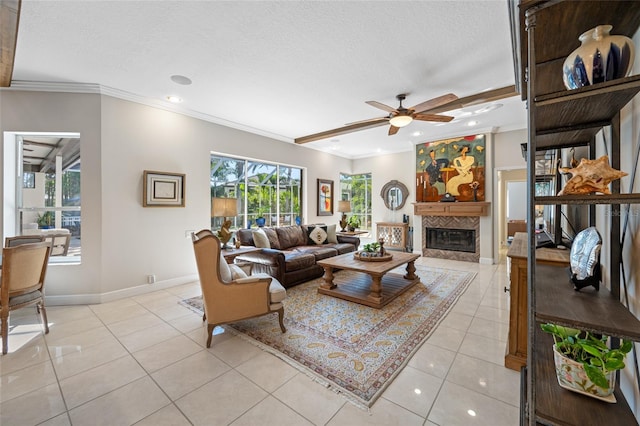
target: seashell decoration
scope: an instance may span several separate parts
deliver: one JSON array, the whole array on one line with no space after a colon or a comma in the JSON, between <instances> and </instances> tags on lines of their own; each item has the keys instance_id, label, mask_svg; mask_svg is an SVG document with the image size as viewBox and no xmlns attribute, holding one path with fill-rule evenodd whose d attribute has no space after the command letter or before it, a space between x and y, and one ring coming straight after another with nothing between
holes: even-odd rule
<instances>
[{"instance_id":1,"label":"seashell decoration","mask_svg":"<svg viewBox=\"0 0 640 426\"><path fill-rule=\"evenodd\" d=\"M590 160L582 158L577 167L571 168L558 168L561 173L569 173L573 176L567 182L564 187L557 195L586 194L594 193L611 194L608 185L613 181L629 174L628 173L611 168L609 164L608 156L604 155L596 160Z\"/></svg>"}]
</instances>

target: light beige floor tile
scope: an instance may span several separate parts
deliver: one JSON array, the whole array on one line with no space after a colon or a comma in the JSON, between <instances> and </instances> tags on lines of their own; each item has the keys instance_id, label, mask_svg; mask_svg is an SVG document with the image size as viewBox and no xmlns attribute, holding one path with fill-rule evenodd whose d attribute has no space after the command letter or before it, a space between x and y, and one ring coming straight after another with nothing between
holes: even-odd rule
<instances>
[{"instance_id":1,"label":"light beige floor tile","mask_svg":"<svg viewBox=\"0 0 640 426\"><path fill-rule=\"evenodd\" d=\"M6 354L0 356L0 375L2 375L44 362L49 360L49 353L43 336L40 336L33 339L14 352L10 351Z\"/></svg>"},{"instance_id":2,"label":"light beige floor tile","mask_svg":"<svg viewBox=\"0 0 640 426\"><path fill-rule=\"evenodd\" d=\"M446 381L427 419L439 425L465 426L469 425L488 426L513 426L519 424L519 412L518 408Z\"/></svg>"},{"instance_id":3,"label":"light beige floor tile","mask_svg":"<svg viewBox=\"0 0 640 426\"><path fill-rule=\"evenodd\" d=\"M39 423L38 426L71 426L71 421L70 421L68 413L65 411L64 413L57 416L42 423Z\"/></svg>"},{"instance_id":4,"label":"light beige floor tile","mask_svg":"<svg viewBox=\"0 0 640 426\"><path fill-rule=\"evenodd\" d=\"M178 330L183 333L187 333L196 330L198 330L203 327L202 316L193 314L195 315L188 315L171 320L167 322L172 326Z\"/></svg>"},{"instance_id":5,"label":"light beige floor tile","mask_svg":"<svg viewBox=\"0 0 640 426\"><path fill-rule=\"evenodd\" d=\"M117 337L121 337L145 329L165 323L163 320L151 312L147 311L140 315L125 320L112 323L108 325L109 330Z\"/></svg>"},{"instance_id":6,"label":"light beige floor tile","mask_svg":"<svg viewBox=\"0 0 640 426\"><path fill-rule=\"evenodd\" d=\"M143 419L135 424L135 426L191 426L192 424L178 409L174 404L170 404Z\"/></svg>"},{"instance_id":7,"label":"light beige floor tile","mask_svg":"<svg viewBox=\"0 0 640 426\"><path fill-rule=\"evenodd\" d=\"M459 330L466 331L468 328L474 316L459 313L455 312L449 312L439 325L452 328Z\"/></svg>"},{"instance_id":8,"label":"light beige floor tile","mask_svg":"<svg viewBox=\"0 0 640 426\"><path fill-rule=\"evenodd\" d=\"M124 310L135 307L140 305L132 298L126 298L98 304L93 304L88 306L94 313L98 314L102 314L115 311L119 311Z\"/></svg>"},{"instance_id":9,"label":"light beige floor tile","mask_svg":"<svg viewBox=\"0 0 640 426\"><path fill-rule=\"evenodd\" d=\"M268 394L237 372L232 370L176 401L176 405L195 425L225 425L231 423L249 409L265 398Z\"/></svg>"},{"instance_id":10,"label":"light beige floor tile","mask_svg":"<svg viewBox=\"0 0 640 426\"><path fill-rule=\"evenodd\" d=\"M133 353L179 336L181 334L175 328L163 322L151 328L147 328L142 330L119 337L119 341L127 348L127 350Z\"/></svg>"},{"instance_id":11,"label":"light beige floor tile","mask_svg":"<svg viewBox=\"0 0 640 426\"><path fill-rule=\"evenodd\" d=\"M46 361L15 371L0 376L0 402L4 402L51 384L56 383L56 377L50 359Z\"/></svg>"},{"instance_id":12,"label":"light beige floor tile","mask_svg":"<svg viewBox=\"0 0 640 426\"><path fill-rule=\"evenodd\" d=\"M503 365L506 351L506 342L496 340L485 337L467 333L462 343L458 352L463 354L497 364L498 365Z\"/></svg>"},{"instance_id":13,"label":"light beige floor tile","mask_svg":"<svg viewBox=\"0 0 640 426\"><path fill-rule=\"evenodd\" d=\"M146 308L152 312L156 312L160 310L178 305L182 298L167 292L162 295L162 297L157 297L153 299L141 301L139 303Z\"/></svg>"},{"instance_id":14,"label":"light beige floor tile","mask_svg":"<svg viewBox=\"0 0 640 426\"><path fill-rule=\"evenodd\" d=\"M263 400L231 424L233 426L253 426L257 425L266 426L312 426L313 424L285 405L273 397L269 396Z\"/></svg>"},{"instance_id":15,"label":"light beige floor tile","mask_svg":"<svg viewBox=\"0 0 640 426\"><path fill-rule=\"evenodd\" d=\"M504 323L487 320L481 318L475 317L472 321L470 326L467 332L481 336L487 337L505 342L507 342L508 338L509 325Z\"/></svg>"},{"instance_id":16,"label":"light beige floor tile","mask_svg":"<svg viewBox=\"0 0 640 426\"><path fill-rule=\"evenodd\" d=\"M87 349L92 346L101 343L115 340L112 334L105 326L101 325L98 327L71 335L66 335L57 337L49 335L45 336L50 353L53 358L62 356Z\"/></svg>"},{"instance_id":17,"label":"light beige floor tile","mask_svg":"<svg viewBox=\"0 0 640 426\"><path fill-rule=\"evenodd\" d=\"M262 350L256 346L249 343L239 337L235 336L212 345L208 350L222 360L233 367L235 367L260 354Z\"/></svg>"},{"instance_id":18,"label":"light beige floor tile","mask_svg":"<svg viewBox=\"0 0 640 426\"><path fill-rule=\"evenodd\" d=\"M46 386L40 387L33 391L22 395L0 404L0 425L34 425L52 418L60 414L65 412L66 409L57 382Z\"/></svg>"},{"instance_id":19,"label":"light beige floor tile","mask_svg":"<svg viewBox=\"0 0 640 426\"><path fill-rule=\"evenodd\" d=\"M175 400L190 392L230 370L229 366L221 361L212 354L204 350L200 351L184 359L159 370L151 375L158 384L171 399Z\"/></svg>"},{"instance_id":20,"label":"light beige floor tile","mask_svg":"<svg viewBox=\"0 0 640 426\"><path fill-rule=\"evenodd\" d=\"M17 324L10 318L10 328L8 340L8 350L7 354L22 352L22 348L28 347L41 341L44 336L44 330L41 324L30 321Z\"/></svg>"},{"instance_id":21,"label":"light beige floor tile","mask_svg":"<svg viewBox=\"0 0 640 426\"><path fill-rule=\"evenodd\" d=\"M443 326L439 326L431 335L427 341L430 344L446 349L453 351L457 351L465 336L465 332L463 331Z\"/></svg>"},{"instance_id":22,"label":"light beige floor tile","mask_svg":"<svg viewBox=\"0 0 640 426\"><path fill-rule=\"evenodd\" d=\"M447 377L447 381L460 385L466 388L500 400L515 406L519 406L520 380L520 374L505 367L497 365L493 363L470 357L462 354L458 354L453 364Z\"/></svg>"},{"instance_id":23,"label":"light beige floor tile","mask_svg":"<svg viewBox=\"0 0 640 426\"><path fill-rule=\"evenodd\" d=\"M65 355L54 358L52 362L59 380L61 380L125 356L129 355L125 348L112 336L103 342Z\"/></svg>"},{"instance_id":24,"label":"light beige floor tile","mask_svg":"<svg viewBox=\"0 0 640 426\"><path fill-rule=\"evenodd\" d=\"M456 354L456 352L441 348L426 342L422 346L414 355L409 362L408 365L412 367L436 377L445 378L454 359Z\"/></svg>"},{"instance_id":25,"label":"light beige floor tile","mask_svg":"<svg viewBox=\"0 0 640 426\"><path fill-rule=\"evenodd\" d=\"M471 302L459 300L455 305L451 308L450 313L456 313L473 316L476 313L479 306L479 299L475 302Z\"/></svg>"},{"instance_id":26,"label":"light beige floor tile","mask_svg":"<svg viewBox=\"0 0 640 426\"><path fill-rule=\"evenodd\" d=\"M509 321L509 310L503 310L492 307L486 306L479 306L475 314L476 317L484 319L503 323L508 325Z\"/></svg>"},{"instance_id":27,"label":"light beige floor tile","mask_svg":"<svg viewBox=\"0 0 640 426\"><path fill-rule=\"evenodd\" d=\"M426 417L434 402L443 382L443 379L435 377L407 365L400 373L383 393L382 397L426 419Z\"/></svg>"},{"instance_id":28,"label":"light beige floor tile","mask_svg":"<svg viewBox=\"0 0 640 426\"><path fill-rule=\"evenodd\" d=\"M293 378L273 393L272 395L316 425L323 425L333 417L343 405L348 403L345 398L314 381L303 373L300 373Z\"/></svg>"},{"instance_id":29,"label":"light beige floor tile","mask_svg":"<svg viewBox=\"0 0 640 426\"><path fill-rule=\"evenodd\" d=\"M200 284L197 280L193 282L184 284L179 286L172 287L165 290L170 293L175 295L181 299L189 298L197 296L202 294Z\"/></svg>"},{"instance_id":30,"label":"light beige floor tile","mask_svg":"<svg viewBox=\"0 0 640 426\"><path fill-rule=\"evenodd\" d=\"M177 303L170 305L161 309L155 309L154 313L164 320L168 321L179 318L189 315L194 315L194 312L190 309Z\"/></svg>"},{"instance_id":31,"label":"light beige floor tile","mask_svg":"<svg viewBox=\"0 0 640 426\"><path fill-rule=\"evenodd\" d=\"M73 408L78 406L94 398L101 396L135 380L145 376L145 372L131 356L126 356L60 381L60 385L68 407Z\"/></svg>"},{"instance_id":32,"label":"light beige floor tile","mask_svg":"<svg viewBox=\"0 0 640 426\"><path fill-rule=\"evenodd\" d=\"M178 336L157 344L133 353L133 355L143 368L149 373L151 373L202 350L202 348L182 334Z\"/></svg>"},{"instance_id":33,"label":"light beige floor tile","mask_svg":"<svg viewBox=\"0 0 640 426\"><path fill-rule=\"evenodd\" d=\"M327 424L327 426L353 426L357 425L378 426L394 426L401 425L405 426L420 425L424 423L425 419L383 398L379 398L369 412L357 407L352 404L345 404L333 418Z\"/></svg>"},{"instance_id":34,"label":"light beige floor tile","mask_svg":"<svg viewBox=\"0 0 640 426\"><path fill-rule=\"evenodd\" d=\"M282 360L271 354L263 351L262 353L238 366L236 370L268 392L274 391L297 374L298 370L292 367Z\"/></svg>"},{"instance_id":35,"label":"light beige floor tile","mask_svg":"<svg viewBox=\"0 0 640 426\"><path fill-rule=\"evenodd\" d=\"M136 317L144 314L149 312L145 307L136 303L129 304L117 308L106 310L99 310L95 313L97 317L107 325L117 322Z\"/></svg>"},{"instance_id":36,"label":"light beige floor tile","mask_svg":"<svg viewBox=\"0 0 640 426\"><path fill-rule=\"evenodd\" d=\"M179 300L179 298L173 294L168 291L164 290L159 290L149 293L147 293L131 297L131 299L140 304L144 306L150 305L158 301L171 299L175 300Z\"/></svg>"},{"instance_id":37,"label":"light beige floor tile","mask_svg":"<svg viewBox=\"0 0 640 426\"><path fill-rule=\"evenodd\" d=\"M50 332L46 335L47 343L55 342L63 338L75 335L86 331L104 327L104 325L101 320L94 316L90 316L80 319L72 320L59 324L52 324L50 327Z\"/></svg>"},{"instance_id":38,"label":"light beige floor tile","mask_svg":"<svg viewBox=\"0 0 640 426\"><path fill-rule=\"evenodd\" d=\"M186 336L203 348L206 348L207 332L207 326L205 322L201 322L201 327L199 328L185 333ZM229 339L236 337L231 331L225 330L225 328L220 326L214 327L211 345L212 348L218 346L222 342Z\"/></svg>"},{"instance_id":39,"label":"light beige floor tile","mask_svg":"<svg viewBox=\"0 0 640 426\"><path fill-rule=\"evenodd\" d=\"M117 413L117 423L123 425L129 425L141 420L170 403L167 397L155 384L152 379L147 376L91 401L70 411L69 413L74 426L85 425L98 426L102 425L109 426L114 424L114 413Z\"/></svg>"},{"instance_id":40,"label":"light beige floor tile","mask_svg":"<svg viewBox=\"0 0 640 426\"><path fill-rule=\"evenodd\" d=\"M47 315L50 325L58 325L66 322L80 320L90 317L95 317L95 315L91 309L86 305L81 305L77 306L47 306Z\"/></svg>"}]
</instances>

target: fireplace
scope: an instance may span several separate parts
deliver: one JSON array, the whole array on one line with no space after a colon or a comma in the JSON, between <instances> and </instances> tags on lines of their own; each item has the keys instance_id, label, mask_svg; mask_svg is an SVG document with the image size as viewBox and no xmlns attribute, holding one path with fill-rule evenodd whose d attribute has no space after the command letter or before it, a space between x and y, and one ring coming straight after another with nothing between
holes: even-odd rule
<instances>
[{"instance_id":1,"label":"fireplace","mask_svg":"<svg viewBox=\"0 0 640 426\"><path fill-rule=\"evenodd\" d=\"M427 238L426 248L440 250L454 251L471 253L475 253L476 249L476 237L474 229L433 228L427 227L425 230L425 234Z\"/></svg>"}]
</instances>

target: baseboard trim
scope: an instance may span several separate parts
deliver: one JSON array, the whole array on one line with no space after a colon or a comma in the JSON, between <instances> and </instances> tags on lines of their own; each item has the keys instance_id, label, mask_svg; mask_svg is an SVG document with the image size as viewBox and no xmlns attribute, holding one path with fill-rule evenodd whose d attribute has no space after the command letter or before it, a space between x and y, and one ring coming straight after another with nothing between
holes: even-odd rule
<instances>
[{"instance_id":1,"label":"baseboard trim","mask_svg":"<svg viewBox=\"0 0 640 426\"><path fill-rule=\"evenodd\" d=\"M494 258L485 258L481 257L479 260L479 264L489 265L493 265L494 263Z\"/></svg>"},{"instance_id":2,"label":"baseboard trim","mask_svg":"<svg viewBox=\"0 0 640 426\"><path fill-rule=\"evenodd\" d=\"M99 304L134 296L140 295L193 282L199 279L197 274L185 276L157 282L153 284L146 284L99 294L82 294L45 296L45 302L47 306L75 305L94 304Z\"/></svg>"}]
</instances>

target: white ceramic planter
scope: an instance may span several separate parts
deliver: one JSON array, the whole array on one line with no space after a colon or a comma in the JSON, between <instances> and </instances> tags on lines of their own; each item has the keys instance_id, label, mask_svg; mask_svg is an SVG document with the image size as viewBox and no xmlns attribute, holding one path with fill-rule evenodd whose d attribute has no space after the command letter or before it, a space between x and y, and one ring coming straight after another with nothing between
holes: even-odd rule
<instances>
[{"instance_id":1,"label":"white ceramic planter","mask_svg":"<svg viewBox=\"0 0 640 426\"><path fill-rule=\"evenodd\" d=\"M606 376L609 382L609 389L602 388L593 383L588 377L582 364L566 357L556 350L555 344L553 348L554 354L554 360L558 382L563 388L610 402L615 402L615 398L612 396L615 387L616 379L615 371L609 372Z\"/></svg>"}]
</instances>

